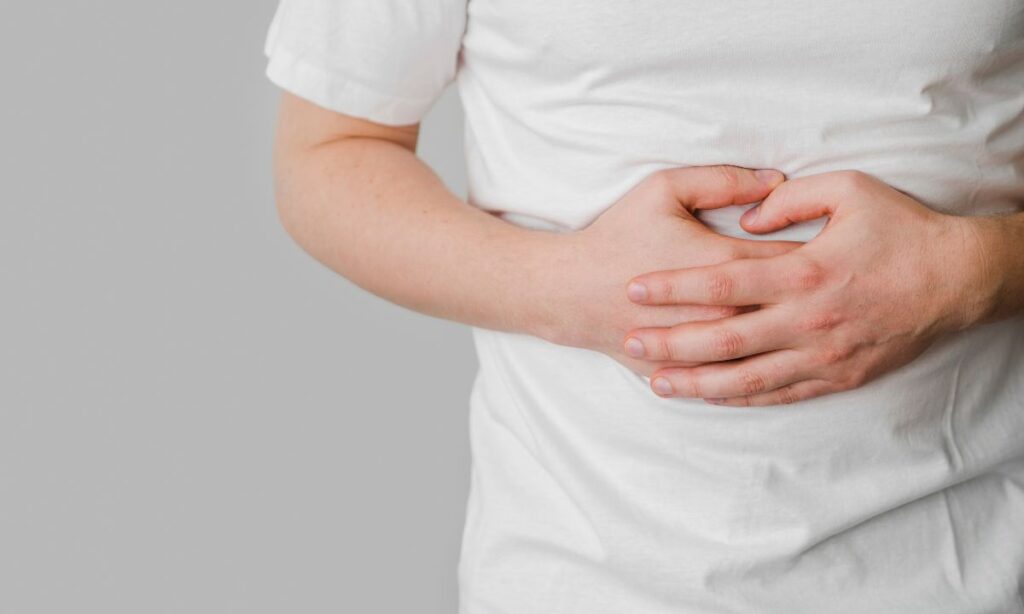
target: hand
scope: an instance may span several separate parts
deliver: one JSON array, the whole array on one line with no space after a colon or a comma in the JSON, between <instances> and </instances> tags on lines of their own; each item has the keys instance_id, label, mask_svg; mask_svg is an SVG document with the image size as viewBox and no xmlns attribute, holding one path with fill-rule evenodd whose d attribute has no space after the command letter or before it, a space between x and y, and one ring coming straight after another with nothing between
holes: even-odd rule
<instances>
[{"instance_id":1,"label":"hand","mask_svg":"<svg viewBox=\"0 0 1024 614\"><path fill-rule=\"evenodd\" d=\"M563 237L557 262L552 262L553 279L547 285L550 305L547 330L540 335L556 343L596 350L607 354L640 375L648 375L661 366L691 364L672 360L636 360L621 352L621 338L629 328L638 324L655 327L719 318L745 311L741 307L685 305L649 306L631 303L621 291L630 277L651 269L709 265L733 260L777 256L802 244L795 242L746 240L723 236L707 228L691 214L694 209L751 203L762 199L785 178L776 170L757 175L751 170L729 166L707 166L664 170L654 173L629 192L586 227Z\"/></svg>"},{"instance_id":2,"label":"hand","mask_svg":"<svg viewBox=\"0 0 1024 614\"><path fill-rule=\"evenodd\" d=\"M752 233L773 232L796 222L829 216L829 221L819 235L801 247L771 258L734 260L715 265L638 275L627 287L627 294L642 305L762 306L756 310L711 322L695 322L660 328L640 324L626 335L622 350L637 359L705 363L697 366L662 368L652 375L651 388L659 395L703 398L718 405L759 406L793 402L856 387L910 361L927 349L940 334L964 328L990 299L972 285L971 269L977 264L978 250L970 219L940 214L866 174L844 170L786 181L741 218L741 227Z\"/></svg>"}]
</instances>

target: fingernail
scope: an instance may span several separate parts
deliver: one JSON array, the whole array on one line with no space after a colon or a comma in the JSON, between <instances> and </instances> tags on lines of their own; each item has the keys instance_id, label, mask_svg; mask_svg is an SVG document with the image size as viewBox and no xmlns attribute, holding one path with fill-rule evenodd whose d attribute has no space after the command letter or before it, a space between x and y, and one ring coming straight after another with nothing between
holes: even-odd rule
<instances>
[{"instance_id":1,"label":"fingernail","mask_svg":"<svg viewBox=\"0 0 1024 614\"><path fill-rule=\"evenodd\" d=\"M630 300L635 301L645 301L648 297L648 290L646 286L637 282L631 282L627 288L627 295Z\"/></svg>"},{"instance_id":2,"label":"fingernail","mask_svg":"<svg viewBox=\"0 0 1024 614\"><path fill-rule=\"evenodd\" d=\"M742 216L742 221L747 222L751 222L755 221L759 214L760 210L760 204L747 210Z\"/></svg>"},{"instance_id":3,"label":"fingernail","mask_svg":"<svg viewBox=\"0 0 1024 614\"><path fill-rule=\"evenodd\" d=\"M711 404L720 404L726 399L722 398L706 398L705 401Z\"/></svg>"},{"instance_id":4,"label":"fingernail","mask_svg":"<svg viewBox=\"0 0 1024 614\"><path fill-rule=\"evenodd\" d=\"M761 169L754 172L755 177L764 184L770 185L782 179L782 174L778 171L766 169Z\"/></svg>"},{"instance_id":5,"label":"fingernail","mask_svg":"<svg viewBox=\"0 0 1024 614\"><path fill-rule=\"evenodd\" d=\"M636 358L644 357L645 349L643 343L638 339L634 337L631 337L626 340L624 345L626 353L630 356Z\"/></svg>"},{"instance_id":6,"label":"fingernail","mask_svg":"<svg viewBox=\"0 0 1024 614\"><path fill-rule=\"evenodd\" d=\"M652 382L652 386L655 391L656 392L661 395L671 395L674 390L670 382L665 377L657 377Z\"/></svg>"}]
</instances>

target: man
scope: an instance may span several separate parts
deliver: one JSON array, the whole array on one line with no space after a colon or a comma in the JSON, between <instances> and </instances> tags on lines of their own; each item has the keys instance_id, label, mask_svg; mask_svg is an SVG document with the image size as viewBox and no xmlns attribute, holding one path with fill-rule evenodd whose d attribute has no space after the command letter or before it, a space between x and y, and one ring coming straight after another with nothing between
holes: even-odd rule
<instances>
[{"instance_id":1,"label":"man","mask_svg":"<svg viewBox=\"0 0 1024 614\"><path fill-rule=\"evenodd\" d=\"M472 325L481 367L471 397L472 485L459 569L462 613L1024 612L1024 36L1024 4L1017 0L905 0L753 2L673 0L283 0L267 38L268 76L285 90L275 154L282 223L311 255L369 291L415 310ZM453 78L465 105L469 198L460 202L415 155L418 121ZM397 359L392 376L400 386L406 365Z\"/></svg>"}]
</instances>

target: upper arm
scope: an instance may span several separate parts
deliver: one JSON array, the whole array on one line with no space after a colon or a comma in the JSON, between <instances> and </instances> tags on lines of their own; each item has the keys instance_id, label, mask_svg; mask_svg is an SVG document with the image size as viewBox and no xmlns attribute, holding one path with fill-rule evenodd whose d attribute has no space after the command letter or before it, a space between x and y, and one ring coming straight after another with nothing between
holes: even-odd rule
<instances>
[{"instance_id":1,"label":"upper arm","mask_svg":"<svg viewBox=\"0 0 1024 614\"><path fill-rule=\"evenodd\" d=\"M415 152L419 130L419 122L408 125L390 125L343 113L322 107L286 90L282 94L278 115L275 143L275 149L279 154L291 151L302 151L327 143L346 138L374 138L392 142Z\"/></svg>"}]
</instances>

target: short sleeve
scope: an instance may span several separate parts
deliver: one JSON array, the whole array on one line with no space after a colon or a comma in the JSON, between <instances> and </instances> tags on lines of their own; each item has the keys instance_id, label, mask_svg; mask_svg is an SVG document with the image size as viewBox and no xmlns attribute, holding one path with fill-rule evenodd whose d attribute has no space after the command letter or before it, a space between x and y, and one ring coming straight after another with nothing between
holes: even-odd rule
<instances>
[{"instance_id":1,"label":"short sleeve","mask_svg":"<svg viewBox=\"0 0 1024 614\"><path fill-rule=\"evenodd\" d=\"M405 125L419 122L454 77L466 21L466 0L281 0L265 38L266 76L279 87L328 109L389 125Z\"/></svg>"}]
</instances>

